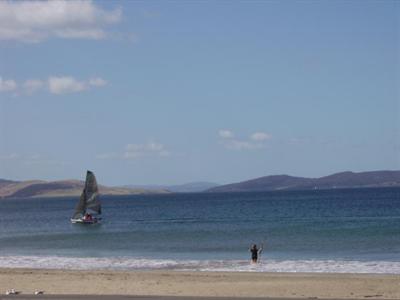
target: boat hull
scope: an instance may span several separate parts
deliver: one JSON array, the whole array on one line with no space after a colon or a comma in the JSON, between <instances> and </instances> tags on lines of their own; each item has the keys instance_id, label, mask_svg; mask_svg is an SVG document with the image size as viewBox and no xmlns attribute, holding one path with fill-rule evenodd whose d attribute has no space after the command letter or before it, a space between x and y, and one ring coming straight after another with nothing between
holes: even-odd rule
<instances>
[{"instance_id":1,"label":"boat hull","mask_svg":"<svg viewBox=\"0 0 400 300\"><path fill-rule=\"evenodd\" d=\"M78 219L74 219L72 218L70 219L71 223L76 224L86 224L84 225L98 224L100 221L100 219L96 218L94 218L91 220Z\"/></svg>"}]
</instances>

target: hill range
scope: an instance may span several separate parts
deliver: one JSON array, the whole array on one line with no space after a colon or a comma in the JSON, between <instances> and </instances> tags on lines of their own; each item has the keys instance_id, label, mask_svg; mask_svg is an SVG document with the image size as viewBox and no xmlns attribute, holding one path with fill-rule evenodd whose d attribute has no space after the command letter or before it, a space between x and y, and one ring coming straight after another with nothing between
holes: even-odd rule
<instances>
[{"instance_id":1,"label":"hill range","mask_svg":"<svg viewBox=\"0 0 400 300\"><path fill-rule=\"evenodd\" d=\"M151 194L189 192L242 192L263 191L296 190L331 189L346 188L362 188L385 187L400 187L400 171L373 171L356 173L352 172L344 172L318 178L313 178L297 177L286 175L280 175L266 176L250 180L224 185L215 186L216 184L205 182L192 183L174 186L137 186L109 187L101 185L99 187L101 195L120 195ZM74 180L48 181L39 180L21 181L16 181L0 179L0 198L19 198L44 197L79 196L83 189L84 185L84 181Z\"/></svg>"},{"instance_id":2,"label":"hill range","mask_svg":"<svg viewBox=\"0 0 400 300\"><path fill-rule=\"evenodd\" d=\"M191 183L187 183L178 185L128 185L123 187L144 189L152 191L153 190L166 190L173 193L189 193L202 192L217 186L219 186L219 184L210 182L189 182Z\"/></svg>"},{"instance_id":3,"label":"hill range","mask_svg":"<svg viewBox=\"0 0 400 300\"><path fill-rule=\"evenodd\" d=\"M311 178L297 177L286 175L281 175L267 176L241 182L219 186L207 190L207 192L237 192L260 191L293 190L331 189L344 188L400 187L400 171L374 171L370 172L362 172L358 173L350 172L343 172L319 178Z\"/></svg>"},{"instance_id":4,"label":"hill range","mask_svg":"<svg viewBox=\"0 0 400 300\"><path fill-rule=\"evenodd\" d=\"M38 180L22 181L15 181L0 179L0 198L18 198L41 197L80 196L84 186L84 181L75 180L49 181ZM99 185L100 194L107 195L127 195L138 194L161 193L169 193L169 191L161 189L157 189L149 190L141 188L113 187L108 187L101 185Z\"/></svg>"}]
</instances>

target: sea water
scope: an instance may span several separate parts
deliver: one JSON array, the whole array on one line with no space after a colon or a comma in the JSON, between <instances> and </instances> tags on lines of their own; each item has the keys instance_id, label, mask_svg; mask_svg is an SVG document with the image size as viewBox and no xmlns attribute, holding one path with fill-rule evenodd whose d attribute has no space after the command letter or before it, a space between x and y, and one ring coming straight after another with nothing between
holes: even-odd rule
<instances>
[{"instance_id":1,"label":"sea water","mask_svg":"<svg viewBox=\"0 0 400 300\"><path fill-rule=\"evenodd\" d=\"M209 193L115 196L102 196L103 220L101 225L70 224L70 219L79 197L58 198L0 199L0 267L17 267L40 268L140 270L159 269L225 271L381 273L400 274L400 188L377 188L367 189L259 192L251 193ZM259 265L250 264L249 246L254 243L264 246Z\"/></svg>"}]
</instances>

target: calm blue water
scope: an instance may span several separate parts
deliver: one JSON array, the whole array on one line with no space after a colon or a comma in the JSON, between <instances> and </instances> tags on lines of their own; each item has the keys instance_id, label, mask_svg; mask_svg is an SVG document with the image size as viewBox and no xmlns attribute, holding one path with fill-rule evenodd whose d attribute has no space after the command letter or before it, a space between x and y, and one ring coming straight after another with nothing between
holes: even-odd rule
<instances>
[{"instance_id":1,"label":"calm blue water","mask_svg":"<svg viewBox=\"0 0 400 300\"><path fill-rule=\"evenodd\" d=\"M164 267L198 269L247 269L249 256L248 248L251 243L264 243L265 248L261 260L266 263L260 270L268 270L267 265L275 270L286 270L296 265L312 264L322 271L338 262L353 266L352 271L375 265L374 272L400 272L400 189L364 189L350 190L242 193L149 195L102 197L104 223L96 226L73 225L69 221L78 198L38 199L9 199L0 201L0 266L19 266L76 267L75 262L79 260L78 266L143 268ZM347 273L349 265L342 270Z\"/></svg>"}]
</instances>

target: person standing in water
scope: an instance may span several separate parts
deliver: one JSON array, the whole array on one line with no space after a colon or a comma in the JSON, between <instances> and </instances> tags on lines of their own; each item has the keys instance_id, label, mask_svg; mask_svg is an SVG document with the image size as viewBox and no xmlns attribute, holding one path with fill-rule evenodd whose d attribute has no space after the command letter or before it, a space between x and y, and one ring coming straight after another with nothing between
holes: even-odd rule
<instances>
[{"instance_id":1,"label":"person standing in water","mask_svg":"<svg viewBox=\"0 0 400 300\"><path fill-rule=\"evenodd\" d=\"M254 244L250 247L249 251L251 252L251 263L257 263L260 255L263 249L263 245L259 248L258 249L256 244Z\"/></svg>"}]
</instances>

